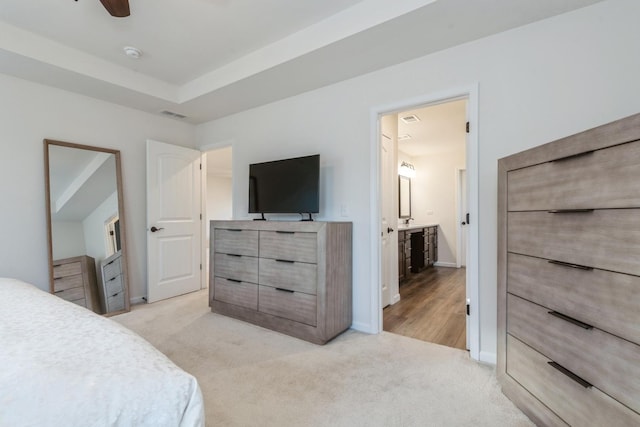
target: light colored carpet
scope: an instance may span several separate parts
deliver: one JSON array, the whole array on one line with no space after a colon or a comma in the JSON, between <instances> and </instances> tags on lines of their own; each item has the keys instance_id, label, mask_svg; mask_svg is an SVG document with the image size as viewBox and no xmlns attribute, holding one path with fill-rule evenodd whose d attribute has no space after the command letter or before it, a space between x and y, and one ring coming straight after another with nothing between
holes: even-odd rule
<instances>
[{"instance_id":1,"label":"light colored carpet","mask_svg":"<svg viewBox=\"0 0 640 427\"><path fill-rule=\"evenodd\" d=\"M197 378L204 396L208 426L428 426L529 426L533 425L500 391L492 368L469 360L467 352L388 333L369 335L350 330L324 346L319 346L237 320L211 313L207 305L207 291L202 291L153 304L135 306L131 312L112 318L144 337L178 365Z\"/></svg>"}]
</instances>

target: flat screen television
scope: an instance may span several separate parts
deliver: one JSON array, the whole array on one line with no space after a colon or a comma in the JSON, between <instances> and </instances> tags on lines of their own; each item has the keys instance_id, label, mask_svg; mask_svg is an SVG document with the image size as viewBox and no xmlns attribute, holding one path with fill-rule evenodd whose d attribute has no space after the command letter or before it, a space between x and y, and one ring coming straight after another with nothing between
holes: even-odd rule
<instances>
[{"instance_id":1,"label":"flat screen television","mask_svg":"<svg viewBox=\"0 0 640 427\"><path fill-rule=\"evenodd\" d=\"M304 214L319 213L319 172L320 168L319 155L314 155L253 164L249 168L249 213L277 213L281 214L296 213Z\"/></svg>"}]
</instances>

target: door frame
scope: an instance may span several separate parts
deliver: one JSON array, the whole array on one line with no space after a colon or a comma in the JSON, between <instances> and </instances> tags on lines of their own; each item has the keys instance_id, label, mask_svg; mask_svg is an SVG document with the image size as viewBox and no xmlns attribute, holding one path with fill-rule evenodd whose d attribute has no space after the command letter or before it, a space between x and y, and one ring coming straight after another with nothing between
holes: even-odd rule
<instances>
[{"instance_id":1,"label":"door frame","mask_svg":"<svg viewBox=\"0 0 640 427\"><path fill-rule=\"evenodd\" d=\"M463 208L463 202L464 198L468 197L468 193L463 195L461 190L462 182L462 172L465 171L465 180L466 178L466 168L456 168L455 172L456 190L456 220L457 218L456 231L457 246L456 255L456 267L461 269L462 263L462 258L461 251L464 233L462 222L466 221L465 212ZM468 255L465 246L464 263L466 268Z\"/></svg>"},{"instance_id":2,"label":"door frame","mask_svg":"<svg viewBox=\"0 0 640 427\"><path fill-rule=\"evenodd\" d=\"M381 239L379 227L381 216L380 177L381 173L380 154L380 118L384 115L408 110L413 108L463 98L467 98L467 121L471 122L466 144L467 165L468 207L471 220L469 226L468 263L466 273L466 279L469 287L470 311L469 351L471 359L480 360L479 272L478 252L479 232L478 222L479 212L479 180L478 159L479 155L478 134L478 101L479 86L477 82L465 86L403 99L384 105L375 106L370 109L370 162L372 166L370 180L370 244L371 280L370 323L373 333L380 333L382 329L383 316L381 304L381 255Z\"/></svg>"}]
</instances>

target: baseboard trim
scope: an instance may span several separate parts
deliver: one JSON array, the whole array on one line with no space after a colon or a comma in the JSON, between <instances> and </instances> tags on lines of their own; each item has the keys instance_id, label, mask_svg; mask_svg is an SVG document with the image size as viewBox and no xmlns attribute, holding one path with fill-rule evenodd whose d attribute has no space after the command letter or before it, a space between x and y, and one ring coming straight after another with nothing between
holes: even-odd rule
<instances>
[{"instance_id":1,"label":"baseboard trim","mask_svg":"<svg viewBox=\"0 0 640 427\"><path fill-rule=\"evenodd\" d=\"M496 353L492 352L481 351L479 355L479 361L483 363L489 364L495 366L497 362L497 357Z\"/></svg>"},{"instance_id":2,"label":"baseboard trim","mask_svg":"<svg viewBox=\"0 0 640 427\"><path fill-rule=\"evenodd\" d=\"M439 267L450 267L457 268L457 264L454 262L436 262L435 261L434 266Z\"/></svg>"},{"instance_id":3,"label":"baseboard trim","mask_svg":"<svg viewBox=\"0 0 640 427\"><path fill-rule=\"evenodd\" d=\"M145 298L146 297L139 296L141 297L135 297L130 299L130 304L133 305L139 304L143 304L147 302Z\"/></svg>"},{"instance_id":4,"label":"baseboard trim","mask_svg":"<svg viewBox=\"0 0 640 427\"><path fill-rule=\"evenodd\" d=\"M373 331L370 324L367 324L359 322L353 322L351 326L351 329L370 334L373 334L377 331Z\"/></svg>"},{"instance_id":5,"label":"baseboard trim","mask_svg":"<svg viewBox=\"0 0 640 427\"><path fill-rule=\"evenodd\" d=\"M400 301L400 295L399 293L397 294L392 297L391 304L394 304Z\"/></svg>"}]
</instances>

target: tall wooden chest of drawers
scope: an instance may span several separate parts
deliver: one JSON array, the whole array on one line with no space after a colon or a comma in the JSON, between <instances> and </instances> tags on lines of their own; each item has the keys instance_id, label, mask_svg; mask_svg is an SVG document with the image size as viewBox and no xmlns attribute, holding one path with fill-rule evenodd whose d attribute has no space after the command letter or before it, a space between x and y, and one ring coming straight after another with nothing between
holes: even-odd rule
<instances>
[{"instance_id":1,"label":"tall wooden chest of drawers","mask_svg":"<svg viewBox=\"0 0 640 427\"><path fill-rule=\"evenodd\" d=\"M66 300L87 308L97 313L101 313L101 307L98 293L95 263L94 258L87 256L77 256L53 261L53 293L58 296Z\"/></svg>"},{"instance_id":2,"label":"tall wooden chest of drawers","mask_svg":"<svg viewBox=\"0 0 640 427\"><path fill-rule=\"evenodd\" d=\"M498 377L504 392L538 425L607 426L640 426L640 113L500 160L499 165L498 314Z\"/></svg>"},{"instance_id":3,"label":"tall wooden chest of drawers","mask_svg":"<svg viewBox=\"0 0 640 427\"><path fill-rule=\"evenodd\" d=\"M210 304L212 311L240 319L322 345L351 326L352 320L352 223L337 222L241 221L211 221L210 282Z\"/></svg>"},{"instance_id":4,"label":"tall wooden chest of drawers","mask_svg":"<svg viewBox=\"0 0 640 427\"><path fill-rule=\"evenodd\" d=\"M125 296L123 272L121 258L122 252L118 251L101 262L102 285L102 299L104 302L104 307L105 313L112 313L125 310Z\"/></svg>"}]
</instances>

